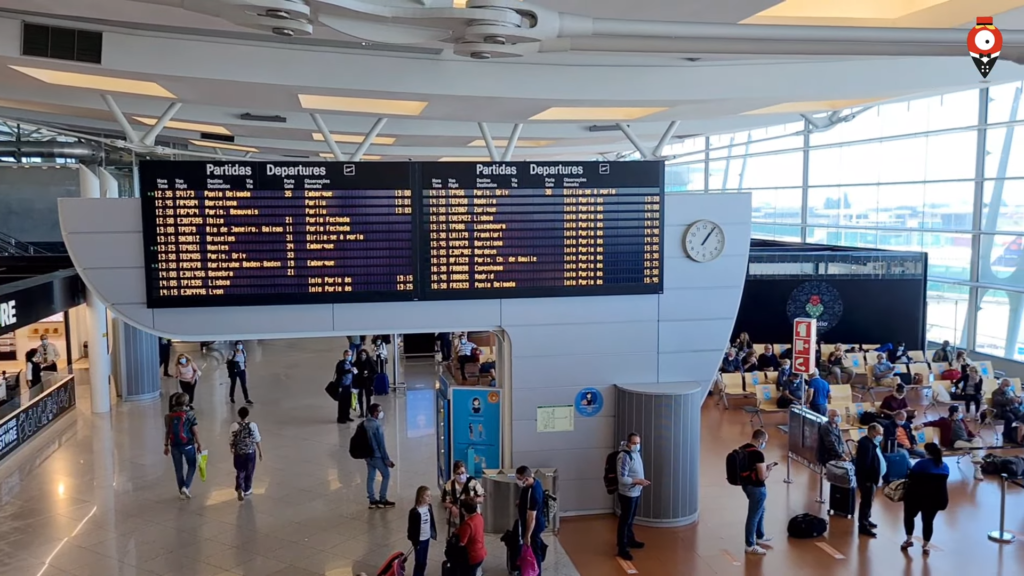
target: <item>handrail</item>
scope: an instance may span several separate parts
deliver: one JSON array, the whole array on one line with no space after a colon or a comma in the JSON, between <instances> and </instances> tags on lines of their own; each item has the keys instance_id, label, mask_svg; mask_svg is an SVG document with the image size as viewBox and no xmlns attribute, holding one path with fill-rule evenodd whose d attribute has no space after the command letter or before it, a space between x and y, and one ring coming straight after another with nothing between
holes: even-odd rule
<instances>
[{"instance_id":1,"label":"handrail","mask_svg":"<svg viewBox=\"0 0 1024 576\"><path fill-rule=\"evenodd\" d=\"M16 256L49 255L49 253L29 243L20 240L3 232L0 232L0 251L4 251L9 253L9 255Z\"/></svg>"}]
</instances>

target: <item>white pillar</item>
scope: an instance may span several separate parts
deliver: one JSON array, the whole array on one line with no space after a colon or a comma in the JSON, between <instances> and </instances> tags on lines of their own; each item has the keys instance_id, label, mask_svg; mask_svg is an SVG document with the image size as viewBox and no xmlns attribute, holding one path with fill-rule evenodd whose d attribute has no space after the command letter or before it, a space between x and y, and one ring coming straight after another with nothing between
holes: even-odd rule
<instances>
[{"instance_id":1,"label":"white pillar","mask_svg":"<svg viewBox=\"0 0 1024 576\"><path fill-rule=\"evenodd\" d=\"M101 197L110 198L119 198L119 185L117 180L108 172L102 168L98 168L100 192Z\"/></svg>"},{"instance_id":2,"label":"white pillar","mask_svg":"<svg viewBox=\"0 0 1024 576\"><path fill-rule=\"evenodd\" d=\"M86 290L86 305L89 318L88 327L89 357L89 370L91 389L92 413L104 413L109 412L111 407L110 386L110 362L107 321L107 310L90 288Z\"/></svg>"},{"instance_id":3,"label":"white pillar","mask_svg":"<svg viewBox=\"0 0 1024 576\"><path fill-rule=\"evenodd\" d=\"M86 198L97 198L101 197L101 187L99 178L86 166L79 164L78 171L81 197Z\"/></svg>"}]
</instances>

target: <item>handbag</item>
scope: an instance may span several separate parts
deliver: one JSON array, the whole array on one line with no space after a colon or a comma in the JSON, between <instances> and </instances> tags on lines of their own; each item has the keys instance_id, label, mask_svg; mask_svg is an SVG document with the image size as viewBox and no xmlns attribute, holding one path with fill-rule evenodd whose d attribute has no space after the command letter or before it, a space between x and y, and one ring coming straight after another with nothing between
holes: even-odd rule
<instances>
[{"instance_id":1,"label":"handbag","mask_svg":"<svg viewBox=\"0 0 1024 576\"><path fill-rule=\"evenodd\" d=\"M324 390L330 398L336 402L340 401L340 390L339 386L336 381L333 380L328 382L324 389Z\"/></svg>"},{"instance_id":2,"label":"handbag","mask_svg":"<svg viewBox=\"0 0 1024 576\"><path fill-rule=\"evenodd\" d=\"M907 479L901 479L889 483L884 489L884 496L894 503L899 503L904 501L906 487L907 483Z\"/></svg>"}]
</instances>

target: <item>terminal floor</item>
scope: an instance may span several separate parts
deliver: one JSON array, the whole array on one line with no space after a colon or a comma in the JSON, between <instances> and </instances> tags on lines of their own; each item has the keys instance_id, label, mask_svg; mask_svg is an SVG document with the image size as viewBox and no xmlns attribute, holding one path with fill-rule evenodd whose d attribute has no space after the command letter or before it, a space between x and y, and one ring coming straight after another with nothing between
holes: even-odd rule
<instances>
[{"instance_id":1,"label":"terminal floor","mask_svg":"<svg viewBox=\"0 0 1024 576\"><path fill-rule=\"evenodd\" d=\"M225 576L236 574L255 576L352 576L364 571L371 576L390 553L409 548L405 536L409 508L418 485L436 486L435 434L412 438L406 427L406 395L383 397L388 445L396 464L388 497L399 505L390 510L367 510L365 465L346 454L353 427L335 424L335 406L322 392L342 348L348 347L345 339L269 340L250 347L249 384L253 399L252 420L260 426L266 458L257 465L253 497L238 503L233 487L234 474L228 450L228 430L237 407L227 401L227 376L215 353L200 360L206 364L196 400L202 442L210 453L208 482L195 481L190 502L178 498L170 459L162 455L162 419L167 399L143 404L116 403L110 414L91 415L87 370L79 370L78 407L0 466L0 576ZM551 538L546 576L579 576L557 541ZM436 369L429 363L408 365L404 376L412 389L433 390ZM486 575L506 574L504 548L496 536L487 539ZM445 527L439 519L440 541L431 545L429 575L440 575ZM165 380L165 392L173 391L177 383Z\"/></svg>"},{"instance_id":2,"label":"terminal floor","mask_svg":"<svg viewBox=\"0 0 1024 576\"><path fill-rule=\"evenodd\" d=\"M637 538L646 543L646 549L635 551L633 564L640 575L677 576L735 575L740 576L848 574L867 575L893 574L943 576L1020 574L1024 561L1024 538L1012 544L998 544L987 540L986 533L999 528L1000 482L993 477L980 482L973 479L973 468L965 458L958 467L953 459L946 459L951 471L948 486L951 500L949 508L936 518L932 555L923 558L919 542L904 555L898 548L904 537L901 505L892 503L877 493L873 515L879 537L873 540L858 536L854 519L830 518L830 532L818 540L792 540L785 537L788 518L805 511L827 518L827 506L814 502L818 494L818 477L794 461L791 484L782 483L786 475L786 435L775 427L785 423L782 415L764 416L769 436L768 458L781 463L768 481L767 533L774 537L765 556L744 555L743 530L747 502L740 489L725 483L724 460L728 451L748 440L752 429L748 417L736 406L725 412L710 397L703 405L700 502L700 517L696 525L672 529L636 528ZM625 576L625 571L614 559L615 516L607 515L562 519L560 541L581 574L588 576ZM1006 529L1024 537L1024 490L1008 485ZM844 557L839 560L821 542ZM992 443L991 433L985 433L986 443ZM921 535L920 520L915 534Z\"/></svg>"}]
</instances>

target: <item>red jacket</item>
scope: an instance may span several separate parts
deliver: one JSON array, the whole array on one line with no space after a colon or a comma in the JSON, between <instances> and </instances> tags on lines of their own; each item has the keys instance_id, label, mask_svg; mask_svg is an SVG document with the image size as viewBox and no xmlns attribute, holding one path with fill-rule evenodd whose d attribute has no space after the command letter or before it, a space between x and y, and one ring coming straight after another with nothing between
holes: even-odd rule
<instances>
[{"instance_id":1,"label":"red jacket","mask_svg":"<svg viewBox=\"0 0 1024 576\"><path fill-rule=\"evenodd\" d=\"M939 444L945 449L952 449L952 421L946 417L940 417L939 419L923 423L922 426L938 428L940 439ZM975 439L975 434L965 425L966 434L969 439Z\"/></svg>"}]
</instances>

